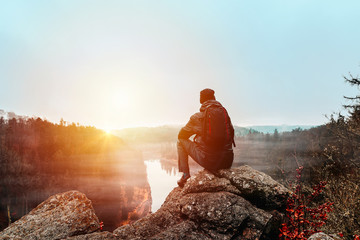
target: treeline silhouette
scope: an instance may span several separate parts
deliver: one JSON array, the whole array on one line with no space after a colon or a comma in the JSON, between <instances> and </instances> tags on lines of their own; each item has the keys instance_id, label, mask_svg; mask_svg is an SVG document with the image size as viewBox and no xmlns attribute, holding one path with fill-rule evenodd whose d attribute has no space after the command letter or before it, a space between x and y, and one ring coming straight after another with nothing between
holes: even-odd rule
<instances>
[{"instance_id":1,"label":"treeline silhouette","mask_svg":"<svg viewBox=\"0 0 360 240\"><path fill-rule=\"evenodd\" d=\"M272 134L267 134L256 132L252 132L245 136L236 138L236 142L238 147L234 149L235 153L235 158L234 165L250 164L258 169L268 173L277 179L286 179L299 165L304 166L307 170L306 179L310 182L318 181L317 171L312 173L312 170L316 169L326 161L326 157L323 154L323 145L327 145L329 141L333 138L333 134L323 125L307 130L303 130L299 128L288 132L279 133L276 131Z\"/></svg>"},{"instance_id":2,"label":"treeline silhouette","mask_svg":"<svg viewBox=\"0 0 360 240\"><path fill-rule=\"evenodd\" d=\"M6 227L10 222L15 220L27 213L34 207L50 195L62 191L69 190L73 188L72 182L76 176L80 175L86 172L98 172L98 174L109 174L108 168L111 168L107 164L112 158L105 158L106 154L110 154L115 151L126 148L125 144L120 138L104 133L104 131L91 127L83 126L73 123L69 124L62 120L57 124L38 118L32 118L22 117L9 113L7 118L3 118L6 114L3 110L0 119L0 220L0 229ZM96 163L94 159L98 161L102 163Z\"/></svg>"},{"instance_id":3,"label":"treeline silhouette","mask_svg":"<svg viewBox=\"0 0 360 240\"><path fill-rule=\"evenodd\" d=\"M347 111L347 114L337 113L330 115L328 123L307 130L303 130L299 128L289 132L280 133L276 131L272 134L265 134L257 132L251 132L247 135L236 139L240 148L235 149L237 158L236 162L242 163L245 161L252 163L266 163L267 169L272 171L272 175L279 179L286 179L292 171L300 166L304 166L305 181L312 183L324 180L338 179L342 177L358 176L360 165L360 95L355 97L344 97L352 102L344 106ZM360 79L351 77L352 78L345 78L346 82L356 87L360 87Z\"/></svg>"}]
</instances>

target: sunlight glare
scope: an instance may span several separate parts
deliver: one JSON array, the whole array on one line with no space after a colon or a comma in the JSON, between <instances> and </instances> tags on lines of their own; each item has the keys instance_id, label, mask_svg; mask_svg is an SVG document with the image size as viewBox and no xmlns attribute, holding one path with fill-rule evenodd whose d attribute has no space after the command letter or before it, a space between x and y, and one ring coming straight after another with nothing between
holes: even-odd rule
<instances>
[{"instance_id":1,"label":"sunlight glare","mask_svg":"<svg viewBox=\"0 0 360 240\"><path fill-rule=\"evenodd\" d=\"M110 135L112 131L110 128L104 128L103 131L104 131L106 135Z\"/></svg>"}]
</instances>

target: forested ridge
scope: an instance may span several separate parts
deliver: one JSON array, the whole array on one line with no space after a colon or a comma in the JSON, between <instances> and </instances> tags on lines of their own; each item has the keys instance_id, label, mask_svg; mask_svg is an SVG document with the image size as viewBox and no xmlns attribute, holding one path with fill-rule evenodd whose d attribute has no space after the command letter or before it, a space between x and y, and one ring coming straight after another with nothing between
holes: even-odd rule
<instances>
[{"instance_id":1,"label":"forested ridge","mask_svg":"<svg viewBox=\"0 0 360 240\"><path fill-rule=\"evenodd\" d=\"M105 132L94 127L84 126L73 123L67 123L62 120L58 124L39 118L32 118L17 116L15 114L2 111L2 115L0 118L0 167L0 225L1 229L28 212L34 207L49 196L57 191L68 190L75 186L71 183L75 177L84 173L97 171L97 174L108 173L106 164L109 158L104 157L106 154L126 148L126 144L119 138L105 133ZM93 164L97 158L102 164ZM98 165L104 166L102 170Z\"/></svg>"}]
</instances>

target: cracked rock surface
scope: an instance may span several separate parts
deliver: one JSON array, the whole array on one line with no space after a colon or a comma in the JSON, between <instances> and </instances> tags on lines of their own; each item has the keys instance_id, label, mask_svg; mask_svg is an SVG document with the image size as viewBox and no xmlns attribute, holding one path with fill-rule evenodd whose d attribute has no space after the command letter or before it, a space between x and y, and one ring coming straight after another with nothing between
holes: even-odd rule
<instances>
[{"instance_id":1,"label":"cracked rock surface","mask_svg":"<svg viewBox=\"0 0 360 240\"><path fill-rule=\"evenodd\" d=\"M84 194L77 191L70 191L63 193L54 195L50 197L20 219L12 224L7 228L0 232L0 239L60 239L76 235L90 233L95 231L100 228L98 217L96 216L90 200Z\"/></svg>"},{"instance_id":2,"label":"cracked rock surface","mask_svg":"<svg viewBox=\"0 0 360 240\"><path fill-rule=\"evenodd\" d=\"M132 224L119 227L114 231L114 235L120 239L243 239L276 239L278 235L279 223L278 219L284 206L289 190L265 174L257 171L248 166L243 166L235 169L222 170L212 173L204 170L189 179L183 188L175 188L168 196L164 203L158 211L139 220Z\"/></svg>"}]
</instances>

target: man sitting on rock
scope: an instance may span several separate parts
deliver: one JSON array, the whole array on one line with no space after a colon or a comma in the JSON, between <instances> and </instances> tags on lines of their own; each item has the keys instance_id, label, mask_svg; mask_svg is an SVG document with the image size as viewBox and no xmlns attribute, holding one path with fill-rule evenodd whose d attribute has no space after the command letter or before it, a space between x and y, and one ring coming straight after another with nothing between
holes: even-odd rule
<instances>
[{"instance_id":1,"label":"man sitting on rock","mask_svg":"<svg viewBox=\"0 0 360 240\"><path fill-rule=\"evenodd\" d=\"M232 164L234 153L233 155L232 143L235 147L234 136L234 129L229 116L225 108L215 99L214 90L206 88L200 92L200 100L201 106L200 111L191 116L189 121L180 131L178 135L177 150L178 148L178 162L179 172L183 172L181 179L177 182L180 187L183 187L190 175L188 160L188 155L200 165L211 172L220 169L230 168ZM189 138L194 134L196 135L193 142Z\"/></svg>"}]
</instances>

